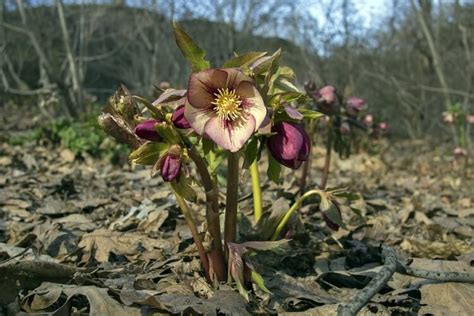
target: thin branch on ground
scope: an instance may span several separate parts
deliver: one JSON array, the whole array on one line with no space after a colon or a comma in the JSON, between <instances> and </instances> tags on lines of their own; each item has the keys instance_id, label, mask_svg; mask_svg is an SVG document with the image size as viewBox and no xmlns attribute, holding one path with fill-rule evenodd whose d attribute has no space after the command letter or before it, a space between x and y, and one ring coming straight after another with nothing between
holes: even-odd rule
<instances>
[{"instance_id":1,"label":"thin branch on ground","mask_svg":"<svg viewBox=\"0 0 474 316\"><path fill-rule=\"evenodd\" d=\"M396 272L402 274L415 277L434 280L446 282L455 282L474 283L474 274L460 272L450 271L433 271L415 268L410 267L398 261L397 266Z\"/></svg>"},{"instance_id":2,"label":"thin branch on ground","mask_svg":"<svg viewBox=\"0 0 474 316\"><path fill-rule=\"evenodd\" d=\"M343 303L338 306L337 313L338 316L355 315L370 301L389 280L396 271L397 264L397 260L396 255L393 249L389 247L382 246L382 254L384 261L384 265L374 278L370 281L368 285L359 292L357 294L350 302Z\"/></svg>"}]
</instances>

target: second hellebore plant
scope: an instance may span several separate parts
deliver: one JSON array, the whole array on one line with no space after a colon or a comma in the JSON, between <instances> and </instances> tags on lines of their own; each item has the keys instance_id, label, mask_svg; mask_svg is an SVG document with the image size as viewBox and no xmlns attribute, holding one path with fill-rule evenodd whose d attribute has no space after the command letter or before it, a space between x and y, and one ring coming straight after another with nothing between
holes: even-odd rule
<instances>
[{"instance_id":1,"label":"second hellebore plant","mask_svg":"<svg viewBox=\"0 0 474 316\"><path fill-rule=\"evenodd\" d=\"M153 102L132 94L123 86L112 98L99 119L99 123L105 131L120 141L128 144L134 149L129 158L132 163L152 166L152 175L160 173L164 181L170 184L178 205L190 229L199 254L205 276L210 283L235 280L241 294L248 299L247 285L251 278L262 290L267 291L262 278L252 263L251 253L263 250L279 250L287 244L286 239L281 239L288 231L288 224L295 211L307 197L317 195L321 201L319 209L325 221L333 228L342 226L339 199L345 194L343 190L310 190L304 194L275 222L262 221L263 211L258 163L268 153L268 177L276 183L280 182L281 165L295 170L309 159L311 144L310 137L304 128L304 119L309 120L313 127L315 121L324 115L320 112L300 107L311 100L294 85L294 73L290 68L279 65L280 50L271 55L264 52L252 52L242 55L237 55L223 64L220 68L210 68L209 62L204 59L205 54L181 28L174 24L174 32L177 44L186 59L190 62L192 70L186 91L168 88ZM240 168L248 169L251 173L254 208L253 228L262 230L256 241L237 232ZM205 192L206 226L209 243L205 243L198 227L203 227L197 221L188 204L196 202L194 188L201 187ZM335 89L329 85L313 96L321 105L320 111L331 115L336 98ZM227 162L224 236L223 244L220 222L221 204L218 177L226 158Z\"/></svg>"}]
</instances>

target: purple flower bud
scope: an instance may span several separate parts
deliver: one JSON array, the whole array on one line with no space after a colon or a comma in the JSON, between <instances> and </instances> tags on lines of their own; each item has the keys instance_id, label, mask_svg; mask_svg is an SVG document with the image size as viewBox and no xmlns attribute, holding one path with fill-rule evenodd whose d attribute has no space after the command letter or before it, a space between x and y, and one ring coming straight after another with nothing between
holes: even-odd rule
<instances>
[{"instance_id":1,"label":"purple flower bud","mask_svg":"<svg viewBox=\"0 0 474 316\"><path fill-rule=\"evenodd\" d=\"M144 121L137 125L134 130L135 134L139 137L150 141L160 141L161 139L160 135L158 133L155 128L156 124L160 123L159 122L159 121L154 119L150 119L145 121Z\"/></svg>"},{"instance_id":2,"label":"purple flower bud","mask_svg":"<svg viewBox=\"0 0 474 316\"><path fill-rule=\"evenodd\" d=\"M181 166L181 160L179 154L178 156L170 154L168 154L164 159L161 168L161 175L164 181L168 182L172 181L177 178L180 174Z\"/></svg>"},{"instance_id":3,"label":"purple flower bud","mask_svg":"<svg viewBox=\"0 0 474 316\"><path fill-rule=\"evenodd\" d=\"M365 101L363 99L356 97L349 97L346 103L346 109L348 114L351 115L355 116L356 115L361 111L362 111L365 105Z\"/></svg>"},{"instance_id":4,"label":"purple flower bud","mask_svg":"<svg viewBox=\"0 0 474 316\"><path fill-rule=\"evenodd\" d=\"M285 166L292 169L296 169L300 167L303 161L307 161L310 151L310 138L304 129L300 126L293 123L285 122L279 122L273 126L272 130L275 134L268 138L267 145L273 157L279 162Z\"/></svg>"},{"instance_id":5,"label":"purple flower bud","mask_svg":"<svg viewBox=\"0 0 474 316\"><path fill-rule=\"evenodd\" d=\"M191 128L191 126L184 116L185 106L183 105L178 106L174 112L173 111L172 120L173 124L178 128L182 129L186 129Z\"/></svg>"}]
</instances>

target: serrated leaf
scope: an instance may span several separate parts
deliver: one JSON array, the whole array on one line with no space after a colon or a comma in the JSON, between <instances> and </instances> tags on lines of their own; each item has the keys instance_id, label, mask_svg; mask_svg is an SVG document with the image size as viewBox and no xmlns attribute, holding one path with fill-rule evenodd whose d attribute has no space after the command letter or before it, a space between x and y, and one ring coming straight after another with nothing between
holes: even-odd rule
<instances>
[{"instance_id":1,"label":"serrated leaf","mask_svg":"<svg viewBox=\"0 0 474 316\"><path fill-rule=\"evenodd\" d=\"M174 31L175 39L178 46L186 60L188 60L191 64L193 72L198 72L210 68L210 65L208 61L204 59L205 53L199 46L195 44L191 37L182 29L175 23L173 23L173 27Z\"/></svg>"},{"instance_id":2,"label":"serrated leaf","mask_svg":"<svg viewBox=\"0 0 474 316\"><path fill-rule=\"evenodd\" d=\"M134 151L129 155L129 161L134 164L145 165L153 165L169 148L168 144L152 142L149 142L144 144Z\"/></svg>"},{"instance_id":3,"label":"serrated leaf","mask_svg":"<svg viewBox=\"0 0 474 316\"><path fill-rule=\"evenodd\" d=\"M225 68L229 68L246 66L247 65L266 55L268 53L264 52L251 52L238 56L236 56L229 60L224 63L222 67Z\"/></svg>"}]
</instances>

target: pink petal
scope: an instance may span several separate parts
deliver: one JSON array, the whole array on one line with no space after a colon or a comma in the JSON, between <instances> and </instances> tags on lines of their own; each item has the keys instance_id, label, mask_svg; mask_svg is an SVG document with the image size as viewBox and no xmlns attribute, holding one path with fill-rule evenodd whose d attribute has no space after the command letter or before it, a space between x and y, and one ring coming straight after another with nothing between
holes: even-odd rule
<instances>
[{"instance_id":1,"label":"pink petal","mask_svg":"<svg viewBox=\"0 0 474 316\"><path fill-rule=\"evenodd\" d=\"M206 108L213 107L212 103L215 98L214 93L216 93L218 88L222 88L226 87L227 77L227 72L217 69L211 69L203 71L197 73L193 73L190 77L188 87L187 97L189 102L193 107L198 108Z\"/></svg>"},{"instance_id":2,"label":"pink petal","mask_svg":"<svg viewBox=\"0 0 474 316\"><path fill-rule=\"evenodd\" d=\"M204 133L204 129L208 120L215 116L215 115L211 108L206 108L202 109L193 107L188 101L185 105L184 116L185 118L191 126L191 127L197 134L201 135Z\"/></svg>"},{"instance_id":3,"label":"pink petal","mask_svg":"<svg viewBox=\"0 0 474 316\"><path fill-rule=\"evenodd\" d=\"M214 117L209 120L205 126L205 134L217 144L223 148L232 152L236 152L242 148L247 140L251 137L255 130L255 119L250 114L237 122L232 122L230 121L224 122L217 117Z\"/></svg>"},{"instance_id":4,"label":"pink petal","mask_svg":"<svg viewBox=\"0 0 474 316\"><path fill-rule=\"evenodd\" d=\"M255 130L257 130L261 125L265 118L267 113L267 109L262 98L260 94L256 88L253 84L246 81L242 81L239 85L236 90L236 94L240 96L243 100L242 105L247 109L247 113L249 113L254 117L255 121Z\"/></svg>"}]
</instances>

